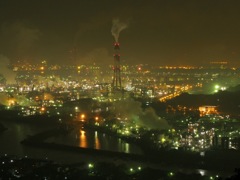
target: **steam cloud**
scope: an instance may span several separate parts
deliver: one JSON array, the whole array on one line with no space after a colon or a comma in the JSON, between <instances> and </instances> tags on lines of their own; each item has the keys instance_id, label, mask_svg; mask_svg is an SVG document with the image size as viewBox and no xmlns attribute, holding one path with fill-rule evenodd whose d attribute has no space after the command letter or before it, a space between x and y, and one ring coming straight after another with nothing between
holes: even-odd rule
<instances>
[{"instance_id":1,"label":"steam cloud","mask_svg":"<svg viewBox=\"0 0 240 180\"><path fill-rule=\"evenodd\" d=\"M150 129L156 129L160 130L165 129L169 129L170 127L165 119L162 119L157 116L154 110L155 109L150 108L143 110L140 102L132 100L133 99L127 99L125 100L116 102L115 104L115 108L116 114L120 115L121 117L126 118L131 121L132 120L134 120L138 125L143 126Z\"/></svg>"},{"instance_id":2,"label":"steam cloud","mask_svg":"<svg viewBox=\"0 0 240 180\"><path fill-rule=\"evenodd\" d=\"M2 74L6 80L7 85L8 84L12 84L16 83L15 76L17 75L9 68L10 62L8 58L2 55L0 55L0 74Z\"/></svg>"},{"instance_id":3,"label":"steam cloud","mask_svg":"<svg viewBox=\"0 0 240 180\"><path fill-rule=\"evenodd\" d=\"M3 105L8 106L10 102L8 101L14 101L12 102L16 103L21 106L26 106L37 105L37 104L35 101L31 101L23 95L13 95L10 97L7 93L1 92L0 95L0 104Z\"/></svg>"},{"instance_id":4,"label":"steam cloud","mask_svg":"<svg viewBox=\"0 0 240 180\"><path fill-rule=\"evenodd\" d=\"M112 27L111 32L114 37L116 42L118 42L120 32L128 27L128 24L126 23L120 22L119 19L113 19L113 23Z\"/></svg>"},{"instance_id":5,"label":"steam cloud","mask_svg":"<svg viewBox=\"0 0 240 180\"><path fill-rule=\"evenodd\" d=\"M31 101L23 95L17 95L15 98L16 103L20 105L21 106L26 106L27 107L32 105L36 105L38 104L34 101Z\"/></svg>"},{"instance_id":6,"label":"steam cloud","mask_svg":"<svg viewBox=\"0 0 240 180\"><path fill-rule=\"evenodd\" d=\"M35 28L29 27L25 24L21 22L15 22L11 23L7 23L0 26L0 40L1 38L0 45L0 53L3 54L8 57L12 59L10 60L15 60L21 58L27 58L36 50L35 47L35 43L38 41L41 34L39 30Z\"/></svg>"}]
</instances>

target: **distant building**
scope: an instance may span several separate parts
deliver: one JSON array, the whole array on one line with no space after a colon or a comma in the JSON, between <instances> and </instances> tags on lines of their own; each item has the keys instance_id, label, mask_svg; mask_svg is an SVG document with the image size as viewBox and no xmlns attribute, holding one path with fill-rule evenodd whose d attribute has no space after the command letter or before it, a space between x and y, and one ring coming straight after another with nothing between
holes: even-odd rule
<instances>
[{"instance_id":1,"label":"distant building","mask_svg":"<svg viewBox=\"0 0 240 180\"><path fill-rule=\"evenodd\" d=\"M217 106L200 106L199 108L200 116L209 115L214 114L218 114L217 110Z\"/></svg>"},{"instance_id":2,"label":"distant building","mask_svg":"<svg viewBox=\"0 0 240 180\"><path fill-rule=\"evenodd\" d=\"M212 142L212 147L214 148L221 149L225 149L225 150L230 148L231 146L230 147L231 141L230 143L230 138L225 136L224 137L216 135L214 137L213 135Z\"/></svg>"},{"instance_id":3,"label":"distant building","mask_svg":"<svg viewBox=\"0 0 240 180\"><path fill-rule=\"evenodd\" d=\"M231 144L231 148L235 149L240 150L240 137L235 137L237 138L232 139Z\"/></svg>"},{"instance_id":4,"label":"distant building","mask_svg":"<svg viewBox=\"0 0 240 180\"><path fill-rule=\"evenodd\" d=\"M226 69L228 66L228 62L226 61L214 61L210 62L210 67L213 69L219 68L222 69Z\"/></svg>"},{"instance_id":5,"label":"distant building","mask_svg":"<svg viewBox=\"0 0 240 180\"><path fill-rule=\"evenodd\" d=\"M221 140L221 148L224 149L229 149L229 137L222 137Z\"/></svg>"},{"instance_id":6,"label":"distant building","mask_svg":"<svg viewBox=\"0 0 240 180\"><path fill-rule=\"evenodd\" d=\"M216 135L214 135L212 139L212 145L215 149L216 148L219 146L219 137Z\"/></svg>"}]
</instances>

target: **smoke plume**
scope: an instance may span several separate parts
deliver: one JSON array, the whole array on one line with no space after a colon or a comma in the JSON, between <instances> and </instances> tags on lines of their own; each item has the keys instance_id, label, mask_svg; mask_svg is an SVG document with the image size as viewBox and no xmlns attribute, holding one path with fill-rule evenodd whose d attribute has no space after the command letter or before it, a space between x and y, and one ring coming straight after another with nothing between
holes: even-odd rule
<instances>
[{"instance_id":1,"label":"smoke plume","mask_svg":"<svg viewBox=\"0 0 240 180\"><path fill-rule=\"evenodd\" d=\"M171 127L167 124L169 123L164 119L161 118L157 116L153 108L148 108L140 115L139 124L146 127L150 129L157 129L161 130L164 129L168 129Z\"/></svg>"},{"instance_id":2,"label":"smoke plume","mask_svg":"<svg viewBox=\"0 0 240 180\"><path fill-rule=\"evenodd\" d=\"M120 22L119 19L113 19L113 23L112 27L111 32L114 37L116 42L118 42L120 32L128 27L128 24L126 23Z\"/></svg>"},{"instance_id":3,"label":"smoke plume","mask_svg":"<svg viewBox=\"0 0 240 180\"><path fill-rule=\"evenodd\" d=\"M1 38L0 45L0 53L3 54L8 57L12 60L16 60L20 58L26 58L30 57L32 53L36 52L35 46L37 41L38 41L41 34L39 30L35 28L29 27L25 24L21 22L15 22L11 23L6 23L1 25L0 28L0 40Z\"/></svg>"},{"instance_id":4,"label":"smoke plume","mask_svg":"<svg viewBox=\"0 0 240 180\"><path fill-rule=\"evenodd\" d=\"M16 103L21 106L26 106L27 107L32 105L36 105L38 104L34 101L31 101L23 95L17 95L15 98Z\"/></svg>"},{"instance_id":5,"label":"smoke plume","mask_svg":"<svg viewBox=\"0 0 240 180\"><path fill-rule=\"evenodd\" d=\"M162 119L157 116L154 110L155 109L149 108L143 110L140 102L132 100L133 99L128 99L120 101L119 101L115 103L115 112L116 114L124 119L126 118L130 121L135 121L136 124L150 129L156 129L160 130L165 129L171 128L170 127L165 119Z\"/></svg>"},{"instance_id":6,"label":"smoke plume","mask_svg":"<svg viewBox=\"0 0 240 180\"><path fill-rule=\"evenodd\" d=\"M13 102L21 106L27 106L36 105L38 104L34 101L30 100L23 95L13 95L10 97L7 93L1 92L0 93L0 105L4 105L7 106L11 104Z\"/></svg>"},{"instance_id":7,"label":"smoke plume","mask_svg":"<svg viewBox=\"0 0 240 180\"><path fill-rule=\"evenodd\" d=\"M16 82L15 78L16 74L9 68L10 64L10 62L8 58L2 55L0 55L0 74L2 74L6 80L6 83L9 84L15 84Z\"/></svg>"}]
</instances>

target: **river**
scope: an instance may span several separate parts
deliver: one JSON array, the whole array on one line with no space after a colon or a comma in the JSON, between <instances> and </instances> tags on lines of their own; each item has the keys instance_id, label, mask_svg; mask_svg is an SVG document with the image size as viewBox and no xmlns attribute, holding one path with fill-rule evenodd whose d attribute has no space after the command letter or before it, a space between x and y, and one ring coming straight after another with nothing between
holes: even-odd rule
<instances>
[{"instance_id":1,"label":"river","mask_svg":"<svg viewBox=\"0 0 240 180\"><path fill-rule=\"evenodd\" d=\"M1 123L8 129L0 134L0 144L1 142L0 151L0 155L7 154L15 155L20 157L25 156L36 158L48 158L55 161L66 163L78 162L81 159L86 158L86 155L58 150L46 149L36 148L22 145L20 142L24 139L30 135L34 135L41 132L52 128L45 126L32 125L24 123L20 123L3 121ZM119 138L95 131L79 129L75 128L72 132L67 135L51 137L45 141L72 146L76 146L84 148L90 148L120 152L138 154L143 154L140 148L133 144L128 143L124 141Z\"/></svg>"},{"instance_id":2,"label":"river","mask_svg":"<svg viewBox=\"0 0 240 180\"><path fill-rule=\"evenodd\" d=\"M67 135L62 136L52 137L46 140L46 142L52 142L71 146L75 146L85 148L91 148L99 150L106 150L111 151L128 153L135 154L142 154L142 152L139 147L133 144L128 143L116 137L113 137L104 133L100 133L97 131L82 129L75 128L72 132Z\"/></svg>"},{"instance_id":3,"label":"river","mask_svg":"<svg viewBox=\"0 0 240 180\"><path fill-rule=\"evenodd\" d=\"M0 121L8 129L5 131L0 133L0 155L8 154L11 155L15 155L19 157L27 156L32 158L43 159L47 159L55 161L61 163L76 163L90 161L88 162L105 161L117 161L117 163L122 163L135 164L139 162L132 162L124 160L118 159L116 157L108 158L89 155L73 152L64 151L55 149L51 149L37 148L29 146L22 145L20 142L24 139L30 135L34 135L43 131L51 129L53 127L35 125L31 125L26 123L18 123L14 122ZM85 148L92 148L96 149L114 151L128 153L139 154L143 154L140 148L133 144L128 143L116 137L112 137L109 135L95 131L75 128L76 129L67 135L63 135L49 138L45 141L74 146ZM166 169L179 170L185 173L198 173L202 175L214 175L219 174L225 176L229 174L229 172L218 172L208 171L200 169L184 169L165 167ZM146 164L146 163L141 166L152 166L157 168L164 169L161 165L151 164Z\"/></svg>"}]
</instances>

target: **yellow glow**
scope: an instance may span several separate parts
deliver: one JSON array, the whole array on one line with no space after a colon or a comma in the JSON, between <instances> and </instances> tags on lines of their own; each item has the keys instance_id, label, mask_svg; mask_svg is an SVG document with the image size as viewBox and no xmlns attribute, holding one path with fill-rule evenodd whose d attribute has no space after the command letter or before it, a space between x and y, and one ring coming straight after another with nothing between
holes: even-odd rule
<instances>
[{"instance_id":1,"label":"yellow glow","mask_svg":"<svg viewBox=\"0 0 240 180\"><path fill-rule=\"evenodd\" d=\"M15 104L15 102L12 98L11 100L8 100L8 105L10 106Z\"/></svg>"},{"instance_id":2,"label":"yellow glow","mask_svg":"<svg viewBox=\"0 0 240 180\"><path fill-rule=\"evenodd\" d=\"M87 148L87 142L85 132L86 131L80 130L80 142L79 146L83 148Z\"/></svg>"},{"instance_id":3,"label":"yellow glow","mask_svg":"<svg viewBox=\"0 0 240 180\"><path fill-rule=\"evenodd\" d=\"M81 119L84 119L85 118L85 114L81 114Z\"/></svg>"},{"instance_id":4,"label":"yellow glow","mask_svg":"<svg viewBox=\"0 0 240 180\"><path fill-rule=\"evenodd\" d=\"M96 149L100 149L100 144L97 131L95 131L95 147Z\"/></svg>"}]
</instances>

